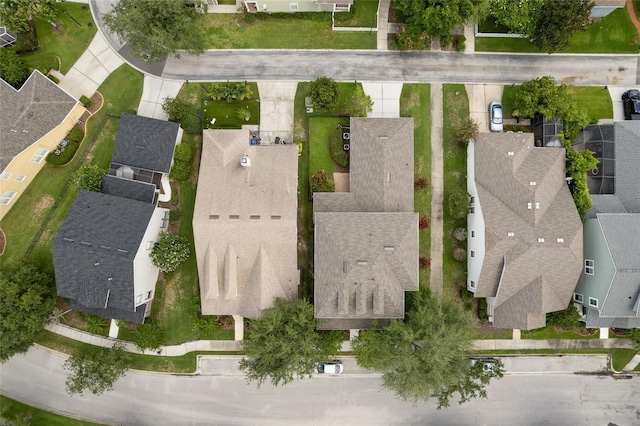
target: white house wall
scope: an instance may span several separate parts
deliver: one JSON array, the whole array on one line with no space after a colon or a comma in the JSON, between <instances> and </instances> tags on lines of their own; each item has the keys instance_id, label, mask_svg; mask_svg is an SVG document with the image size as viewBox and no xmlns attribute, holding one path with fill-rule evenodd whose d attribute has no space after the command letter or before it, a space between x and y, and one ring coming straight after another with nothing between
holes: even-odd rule
<instances>
[{"instance_id":1,"label":"white house wall","mask_svg":"<svg viewBox=\"0 0 640 426\"><path fill-rule=\"evenodd\" d=\"M150 220L134 260L134 289L135 305L137 306L150 300L155 296L155 287L160 269L153 265L150 254L154 243L157 241L161 231L167 229L162 227L164 215L169 210L161 208L156 208ZM147 298L148 292L152 291L150 298Z\"/></svg>"},{"instance_id":2,"label":"white house wall","mask_svg":"<svg viewBox=\"0 0 640 426\"><path fill-rule=\"evenodd\" d=\"M467 229L468 233L467 240L468 245L467 249L469 254L472 250L476 253L474 259L467 255L467 268L468 272L467 283L467 289L475 294L485 254L485 224L479 199L475 179L475 146L473 142L469 142L467 152L467 190L473 202L472 205L474 213L467 214ZM473 281L476 286L471 286Z\"/></svg>"}]
</instances>

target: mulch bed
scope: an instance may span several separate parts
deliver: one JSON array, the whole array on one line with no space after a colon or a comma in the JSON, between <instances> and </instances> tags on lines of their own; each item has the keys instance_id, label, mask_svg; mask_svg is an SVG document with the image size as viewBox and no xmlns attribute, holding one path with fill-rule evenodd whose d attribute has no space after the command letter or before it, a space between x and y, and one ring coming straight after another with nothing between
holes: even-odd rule
<instances>
[{"instance_id":1,"label":"mulch bed","mask_svg":"<svg viewBox=\"0 0 640 426\"><path fill-rule=\"evenodd\" d=\"M99 92L95 92L91 99L93 102L91 107L86 110L80 119L80 123L78 123L73 127L79 129L86 134L86 121L102 107L104 100L102 96Z\"/></svg>"}]
</instances>

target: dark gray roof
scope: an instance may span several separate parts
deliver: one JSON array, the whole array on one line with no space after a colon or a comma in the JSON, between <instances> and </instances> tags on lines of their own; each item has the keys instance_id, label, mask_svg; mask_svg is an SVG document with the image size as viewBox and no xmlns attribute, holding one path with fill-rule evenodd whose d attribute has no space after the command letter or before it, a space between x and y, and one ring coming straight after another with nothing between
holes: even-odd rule
<instances>
[{"instance_id":1,"label":"dark gray roof","mask_svg":"<svg viewBox=\"0 0 640 426\"><path fill-rule=\"evenodd\" d=\"M640 322L640 307L638 303L640 296L640 250L640 214L601 214L597 215L610 255L616 270L605 299L602 303L599 315L601 317L633 318Z\"/></svg>"},{"instance_id":2,"label":"dark gray roof","mask_svg":"<svg viewBox=\"0 0 640 426\"><path fill-rule=\"evenodd\" d=\"M76 100L48 78L36 69L18 91L0 78L0 134L2 138L0 153L0 171L4 170L14 157L26 149L64 121L67 116L77 104Z\"/></svg>"},{"instance_id":3,"label":"dark gray roof","mask_svg":"<svg viewBox=\"0 0 640 426\"><path fill-rule=\"evenodd\" d=\"M93 308L89 308L80 304L75 299L70 299L69 306L72 310L83 312L106 319L117 319L132 323L140 324L144 324L145 313L147 304L145 303L136 307L135 312L109 307L105 309Z\"/></svg>"},{"instance_id":4,"label":"dark gray roof","mask_svg":"<svg viewBox=\"0 0 640 426\"><path fill-rule=\"evenodd\" d=\"M102 180L101 193L131 199L137 201L148 203L154 203L155 199L156 185L108 175L102 175L101 180Z\"/></svg>"},{"instance_id":5,"label":"dark gray roof","mask_svg":"<svg viewBox=\"0 0 640 426\"><path fill-rule=\"evenodd\" d=\"M52 246L57 292L59 296L71 299L78 305L92 310L117 309L132 313L136 312L134 305L134 259L155 208L154 204L144 203L110 195L82 190L80 191L54 239Z\"/></svg>"},{"instance_id":6,"label":"dark gray roof","mask_svg":"<svg viewBox=\"0 0 640 426\"><path fill-rule=\"evenodd\" d=\"M121 117L111 162L169 174L179 128L180 126L176 123L123 113Z\"/></svg>"},{"instance_id":7,"label":"dark gray roof","mask_svg":"<svg viewBox=\"0 0 640 426\"><path fill-rule=\"evenodd\" d=\"M638 317L633 318L627 317L601 317L597 309L592 308L588 308L586 318L586 326L590 328L621 328L625 329L632 328L640 328L640 318Z\"/></svg>"}]
</instances>

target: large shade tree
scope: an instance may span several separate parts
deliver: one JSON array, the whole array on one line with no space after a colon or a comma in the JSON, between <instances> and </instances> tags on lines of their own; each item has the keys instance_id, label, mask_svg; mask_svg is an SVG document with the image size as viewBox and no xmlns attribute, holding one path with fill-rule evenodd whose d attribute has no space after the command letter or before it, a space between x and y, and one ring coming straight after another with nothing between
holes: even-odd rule
<instances>
[{"instance_id":1,"label":"large shade tree","mask_svg":"<svg viewBox=\"0 0 640 426\"><path fill-rule=\"evenodd\" d=\"M471 316L456 303L440 301L423 288L414 298L406 321L394 320L382 330L371 330L361 331L359 335L353 342L353 351L360 366L382 372L383 387L396 393L399 398L412 402L425 401L432 397L438 400L438 408L447 407L454 394L458 394L460 404L478 397L486 397L486 386L492 378L502 378L501 362L497 364L497 368L485 371L480 363L472 365L469 359L468 354L472 348L473 328L474 322Z\"/></svg>"},{"instance_id":2,"label":"large shade tree","mask_svg":"<svg viewBox=\"0 0 640 426\"><path fill-rule=\"evenodd\" d=\"M56 0L4 0L0 2L0 25L5 26L12 31L18 33L30 31L30 22L34 19L41 19L47 21L54 21L56 14L56 7L55 9Z\"/></svg>"},{"instance_id":3,"label":"large shade tree","mask_svg":"<svg viewBox=\"0 0 640 426\"><path fill-rule=\"evenodd\" d=\"M125 375L129 359L129 354L125 351L124 346L120 343L116 343L110 348L100 348L84 345L77 349L72 356L65 361L63 368L69 371L65 384L67 392L71 395L78 394L82 395L86 389L95 395L100 395L113 389L113 384L121 377Z\"/></svg>"},{"instance_id":4,"label":"large shade tree","mask_svg":"<svg viewBox=\"0 0 640 426\"><path fill-rule=\"evenodd\" d=\"M10 271L5 267L0 275L0 362L4 362L17 353L24 353L33 344L36 334L42 330L48 321L53 310L55 294L52 275L42 271L27 261L20 266Z\"/></svg>"},{"instance_id":5,"label":"large shade tree","mask_svg":"<svg viewBox=\"0 0 640 426\"><path fill-rule=\"evenodd\" d=\"M16 53L14 48L0 48L0 77L16 89L20 89L22 85L29 77L29 68L21 57Z\"/></svg>"},{"instance_id":6,"label":"large shade tree","mask_svg":"<svg viewBox=\"0 0 640 426\"><path fill-rule=\"evenodd\" d=\"M296 377L310 377L316 370L317 364L334 357L340 348L342 338L339 332L333 331L322 333L315 332L316 322L314 315L314 307L307 301L303 299L292 302L278 297L274 302L274 307L266 311L261 318L251 321L250 326L250 332L243 342L243 348L245 356L240 362L240 369L246 373L247 381L255 381L259 386L268 379L273 386L290 383Z\"/></svg>"},{"instance_id":7,"label":"large shade tree","mask_svg":"<svg viewBox=\"0 0 640 426\"><path fill-rule=\"evenodd\" d=\"M489 0L396 0L394 3L396 18L413 27L418 28L430 36L449 37L453 29L467 23L475 22L480 19L486 16L488 12L489 4Z\"/></svg>"},{"instance_id":8,"label":"large shade tree","mask_svg":"<svg viewBox=\"0 0 640 426\"><path fill-rule=\"evenodd\" d=\"M150 61L160 60L169 55L180 57L180 49L192 54L200 54L207 48L208 38L206 27L205 16L196 9L194 0L119 0L110 12L103 15L104 21L108 29L130 44L132 53L143 60Z\"/></svg>"}]
</instances>

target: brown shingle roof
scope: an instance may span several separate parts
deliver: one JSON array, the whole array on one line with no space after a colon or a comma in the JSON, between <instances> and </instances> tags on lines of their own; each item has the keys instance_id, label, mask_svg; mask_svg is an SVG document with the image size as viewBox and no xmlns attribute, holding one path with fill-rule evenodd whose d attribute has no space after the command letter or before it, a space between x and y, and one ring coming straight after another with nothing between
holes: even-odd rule
<instances>
[{"instance_id":1,"label":"brown shingle roof","mask_svg":"<svg viewBox=\"0 0 640 426\"><path fill-rule=\"evenodd\" d=\"M193 222L196 253L201 289L202 313L206 315L240 315L250 318L260 317L262 311L271 307L275 297L295 299L300 276L297 267L297 147L293 145L250 146L248 130L205 130L203 134L203 149ZM250 167L241 166L242 156L250 159Z\"/></svg>"},{"instance_id":2,"label":"brown shingle roof","mask_svg":"<svg viewBox=\"0 0 640 426\"><path fill-rule=\"evenodd\" d=\"M564 309L568 305L582 268L582 225L565 180L565 150L556 148L535 148L531 134L502 133L498 134L480 134L475 144L475 179L478 195L476 202L482 213L488 238L475 297L496 297L494 323L495 327L529 329L544 326L546 313Z\"/></svg>"}]
</instances>

